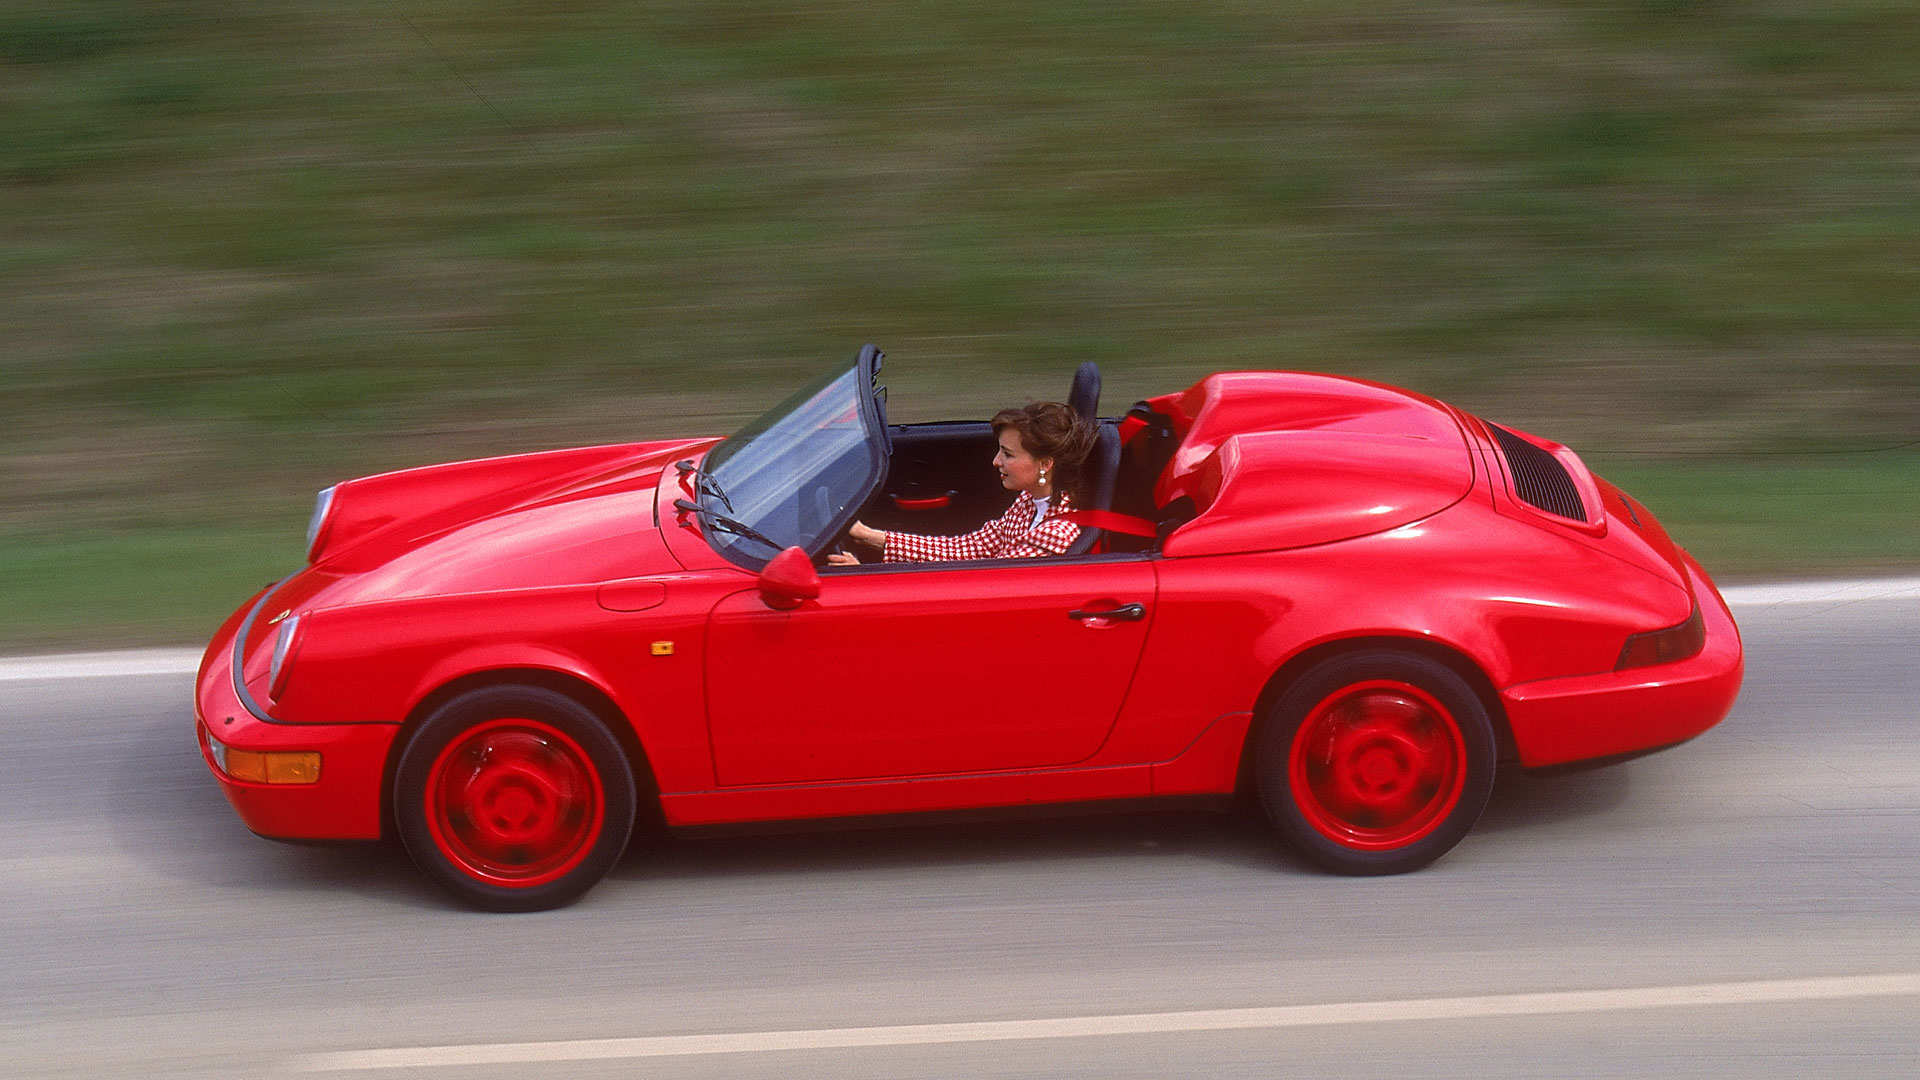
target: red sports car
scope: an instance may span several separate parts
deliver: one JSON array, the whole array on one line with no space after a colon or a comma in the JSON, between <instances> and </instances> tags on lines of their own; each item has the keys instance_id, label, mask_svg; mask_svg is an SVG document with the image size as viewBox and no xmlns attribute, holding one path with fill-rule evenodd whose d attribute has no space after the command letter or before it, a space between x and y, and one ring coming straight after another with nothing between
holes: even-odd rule
<instances>
[{"instance_id":1,"label":"red sports car","mask_svg":"<svg viewBox=\"0 0 1920 1080\"><path fill-rule=\"evenodd\" d=\"M1379 875L1421 868L1454 847L1483 811L1499 763L1534 769L1616 760L1691 739L1725 716L1742 680L1741 639L1722 597L1643 505L1589 471L1571 450L1410 392L1350 378L1283 372L1221 373L1098 422L1075 548L1052 558L825 566L855 520L920 533L967 532L1008 506L991 461L996 437L982 420L890 426L872 345L729 438L631 443L455 463L350 480L320 494L304 567L246 602L213 637L197 680L197 733L209 767L248 828L273 839L373 839L396 832L424 873L473 905L516 911L574 900L615 865L643 808L673 829L1068 802L1256 793L1278 831L1309 858L1336 872ZM1097 418L1098 369L1083 364L1069 403Z\"/></svg>"}]
</instances>

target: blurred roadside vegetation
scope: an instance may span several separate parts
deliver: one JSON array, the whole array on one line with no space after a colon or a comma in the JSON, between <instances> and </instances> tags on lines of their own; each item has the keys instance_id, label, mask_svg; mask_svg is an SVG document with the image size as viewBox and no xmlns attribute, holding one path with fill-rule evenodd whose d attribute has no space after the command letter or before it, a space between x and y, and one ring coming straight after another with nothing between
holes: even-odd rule
<instances>
[{"instance_id":1,"label":"blurred roadside vegetation","mask_svg":"<svg viewBox=\"0 0 1920 1080\"><path fill-rule=\"evenodd\" d=\"M1182 0L892 2L289 0L14 0L0 18L0 648L199 641L247 592L296 564L312 492L337 478L454 458L732 428L865 340L886 348L896 419L978 416L1009 402L1062 395L1074 364L1102 363L1108 412L1218 369L1277 367L1342 372L1406 385L1566 443L1639 496L1721 577L1912 569L1920 547L1920 5L1881 0L1384 3Z\"/></svg>"}]
</instances>

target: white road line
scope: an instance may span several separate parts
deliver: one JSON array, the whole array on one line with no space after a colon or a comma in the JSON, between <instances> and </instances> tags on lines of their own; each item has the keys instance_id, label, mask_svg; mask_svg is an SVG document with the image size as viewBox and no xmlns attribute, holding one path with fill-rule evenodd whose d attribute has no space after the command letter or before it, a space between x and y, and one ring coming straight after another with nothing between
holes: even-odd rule
<instances>
[{"instance_id":1,"label":"white road line","mask_svg":"<svg viewBox=\"0 0 1920 1080\"><path fill-rule=\"evenodd\" d=\"M1907 578L1792 582L1724 587L1721 592L1731 607L1747 607L1813 603L1843 603L1870 600L1920 600L1920 576Z\"/></svg>"},{"instance_id":2,"label":"white road line","mask_svg":"<svg viewBox=\"0 0 1920 1080\"><path fill-rule=\"evenodd\" d=\"M202 652L201 648L171 648L0 658L0 681L43 681L74 678L191 674L196 671ZM1730 606L1737 608L1813 603L1844 603L1871 600L1920 600L1920 577L1798 582L1735 586L1721 590Z\"/></svg>"},{"instance_id":3,"label":"white road line","mask_svg":"<svg viewBox=\"0 0 1920 1080\"><path fill-rule=\"evenodd\" d=\"M192 674L197 671L204 647L191 648L142 649L29 657L0 658L0 681L43 681L77 678L101 678L119 676Z\"/></svg>"},{"instance_id":4,"label":"white road line","mask_svg":"<svg viewBox=\"0 0 1920 1080\"><path fill-rule=\"evenodd\" d=\"M285 1063L296 1072L326 1072L673 1057L720 1054L947 1044L981 1042L1472 1019L1686 1007L1805 1002L1920 994L1920 973L1887 974L1614 989L1044 1019L537 1042L456 1045L347 1051L303 1056Z\"/></svg>"}]
</instances>

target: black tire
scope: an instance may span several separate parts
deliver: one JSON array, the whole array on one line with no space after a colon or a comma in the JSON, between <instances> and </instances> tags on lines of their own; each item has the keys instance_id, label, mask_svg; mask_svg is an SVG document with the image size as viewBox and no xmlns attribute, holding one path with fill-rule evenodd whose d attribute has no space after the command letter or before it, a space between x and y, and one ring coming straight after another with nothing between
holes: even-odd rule
<instances>
[{"instance_id":1,"label":"black tire","mask_svg":"<svg viewBox=\"0 0 1920 1080\"><path fill-rule=\"evenodd\" d=\"M1457 673L1438 661L1416 654L1379 650L1340 655L1313 668L1287 688L1264 715L1257 747L1258 793L1271 824L1294 848L1327 870L1350 875L1396 874L1424 868L1457 845L1481 815L1493 788L1496 754L1492 725L1483 702Z\"/></svg>"},{"instance_id":2,"label":"black tire","mask_svg":"<svg viewBox=\"0 0 1920 1080\"><path fill-rule=\"evenodd\" d=\"M571 903L598 882L621 857L634 827L637 796L632 770L616 739L593 712L567 696L539 687L499 686L470 691L444 704L413 732L401 753L394 780L394 817L399 835L412 860L428 877L474 907L498 911L546 910Z\"/></svg>"}]
</instances>

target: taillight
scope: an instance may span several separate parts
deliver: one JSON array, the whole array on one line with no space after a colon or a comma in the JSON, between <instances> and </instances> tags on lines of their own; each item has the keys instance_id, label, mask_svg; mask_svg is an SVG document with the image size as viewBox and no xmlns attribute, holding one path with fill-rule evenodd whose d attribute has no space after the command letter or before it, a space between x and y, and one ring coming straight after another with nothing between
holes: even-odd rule
<instances>
[{"instance_id":1,"label":"taillight","mask_svg":"<svg viewBox=\"0 0 1920 1080\"><path fill-rule=\"evenodd\" d=\"M1703 613L1696 603L1688 619L1680 624L1662 630L1632 635L1626 639L1615 670L1657 665L1687 659L1701 652L1705 644L1705 629Z\"/></svg>"}]
</instances>

